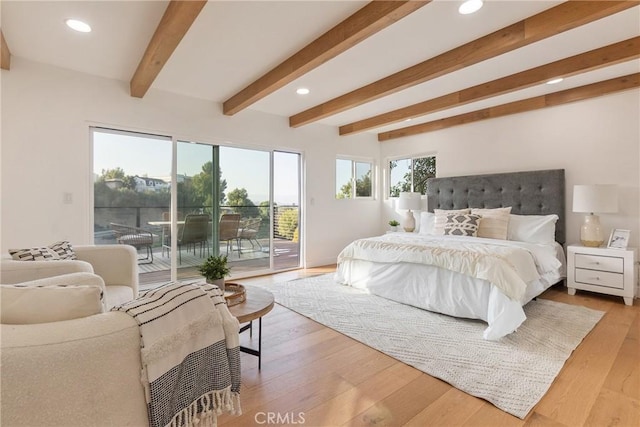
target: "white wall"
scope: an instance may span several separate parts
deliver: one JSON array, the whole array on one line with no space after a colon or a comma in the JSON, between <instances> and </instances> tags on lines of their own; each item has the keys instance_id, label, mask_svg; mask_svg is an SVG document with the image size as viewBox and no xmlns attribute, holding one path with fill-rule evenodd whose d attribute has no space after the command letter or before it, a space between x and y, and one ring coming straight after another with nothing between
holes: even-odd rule
<instances>
[{"instance_id":1,"label":"white wall","mask_svg":"<svg viewBox=\"0 0 640 427\"><path fill-rule=\"evenodd\" d=\"M438 176L559 168L565 168L567 184L568 242L577 242L582 215L571 213L573 185L579 183L612 183L620 186L620 214L600 215L607 234L611 228L632 229L631 245L638 247L640 231L640 91L634 90L562 106L475 123L380 144L369 134L339 138L335 128L315 124L296 129L288 128L287 119L247 110L231 118L221 115L221 106L205 101L152 90L142 99L129 97L127 83L90 76L13 58L11 71L2 71L1 217L1 252L9 248L44 244L65 238L77 244L91 243L90 202L91 189L89 125L100 124L116 128L154 132L205 142L275 147L302 152L305 160L305 188L303 210L307 225L306 266L333 263L338 252L351 240L383 231L389 218L399 218L386 201L381 205L380 200L358 201L335 200L335 158L337 154L377 159L383 168L387 157L418 154L437 154ZM63 204L63 192L73 195L73 204Z\"/></svg>"},{"instance_id":2,"label":"white wall","mask_svg":"<svg viewBox=\"0 0 640 427\"><path fill-rule=\"evenodd\" d=\"M250 147L274 147L302 152L305 163L305 200L302 207L307 227L305 260L307 266L334 263L338 252L351 240L371 234L380 225L380 202L345 202L334 199L336 154L367 156L378 162L379 148L374 136L365 134L348 141L338 138L336 128L313 124L296 130L289 128L287 119L247 110L233 117L222 116L220 106L207 101L152 90L142 99L129 97L127 83L91 76L12 57L11 71L2 71L1 218L1 249L4 254L8 248L48 244L61 239L67 239L76 244L92 243L91 204L91 156L89 138L89 126L98 124L119 129L143 131L175 136L202 142L220 143ZM63 193L72 193L72 204L63 204Z\"/></svg>"},{"instance_id":3,"label":"white wall","mask_svg":"<svg viewBox=\"0 0 640 427\"><path fill-rule=\"evenodd\" d=\"M411 154L437 154L437 176L450 176L546 169L565 169L567 222L567 243L579 242L579 229L584 215L572 212L572 192L574 184L615 184L619 186L619 214L601 214L600 218L607 238L611 228L631 229L630 246L638 247L640 230L640 91L636 89L579 102L460 126L397 140L392 140L381 144L381 157L383 165L388 157ZM382 215L386 220L397 215L387 200Z\"/></svg>"}]
</instances>

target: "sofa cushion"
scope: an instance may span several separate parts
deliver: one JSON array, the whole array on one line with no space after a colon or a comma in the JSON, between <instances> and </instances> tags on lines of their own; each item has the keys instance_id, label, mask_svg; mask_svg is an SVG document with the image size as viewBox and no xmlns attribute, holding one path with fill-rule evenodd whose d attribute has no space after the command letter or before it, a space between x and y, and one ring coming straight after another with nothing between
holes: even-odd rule
<instances>
[{"instance_id":1,"label":"sofa cushion","mask_svg":"<svg viewBox=\"0 0 640 427\"><path fill-rule=\"evenodd\" d=\"M106 287L106 305L109 310L114 307L130 301L137 297L137 295L134 296L133 290L130 286L118 285L111 285Z\"/></svg>"},{"instance_id":2,"label":"sofa cushion","mask_svg":"<svg viewBox=\"0 0 640 427\"><path fill-rule=\"evenodd\" d=\"M85 317L104 312L105 307L103 299L103 287L97 284L63 285L44 285L32 286L28 284L0 285L0 324L28 324L54 322Z\"/></svg>"}]
</instances>

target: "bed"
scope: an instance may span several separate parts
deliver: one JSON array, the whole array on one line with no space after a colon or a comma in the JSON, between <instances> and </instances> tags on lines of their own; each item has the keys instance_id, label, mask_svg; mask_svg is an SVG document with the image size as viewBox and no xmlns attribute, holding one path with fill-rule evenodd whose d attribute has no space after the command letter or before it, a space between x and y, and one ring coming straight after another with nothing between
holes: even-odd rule
<instances>
[{"instance_id":1,"label":"bed","mask_svg":"<svg viewBox=\"0 0 640 427\"><path fill-rule=\"evenodd\" d=\"M565 189L564 169L439 178L429 179L427 187L428 212L421 212L418 233L389 233L376 237L356 240L345 247L339 255L335 278L340 283L367 290L371 293L402 303L457 317L482 320L488 324L483 334L484 339L496 340L515 331L526 318L523 308L528 302L565 277L566 265L563 247L565 240Z\"/></svg>"}]
</instances>

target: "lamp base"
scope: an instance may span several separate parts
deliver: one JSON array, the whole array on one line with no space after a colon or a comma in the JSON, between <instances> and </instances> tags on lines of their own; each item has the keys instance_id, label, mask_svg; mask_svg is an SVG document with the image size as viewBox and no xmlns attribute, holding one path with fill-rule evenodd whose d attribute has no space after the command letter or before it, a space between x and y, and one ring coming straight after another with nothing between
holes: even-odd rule
<instances>
[{"instance_id":1,"label":"lamp base","mask_svg":"<svg viewBox=\"0 0 640 427\"><path fill-rule=\"evenodd\" d=\"M413 232L415 228L415 220L414 215L411 210L408 210L402 224L403 228L406 232Z\"/></svg>"},{"instance_id":2,"label":"lamp base","mask_svg":"<svg viewBox=\"0 0 640 427\"><path fill-rule=\"evenodd\" d=\"M597 215L590 214L585 216L584 222L581 227L580 238L582 245L588 247L599 247L604 243L604 239L602 229Z\"/></svg>"}]
</instances>

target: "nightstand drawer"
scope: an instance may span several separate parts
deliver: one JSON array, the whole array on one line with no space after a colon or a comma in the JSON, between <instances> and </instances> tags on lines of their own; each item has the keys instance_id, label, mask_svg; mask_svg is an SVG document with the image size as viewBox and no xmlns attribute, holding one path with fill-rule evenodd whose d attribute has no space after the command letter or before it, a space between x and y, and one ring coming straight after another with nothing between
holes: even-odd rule
<instances>
[{"instance_id":1,"label":"nightstand drawer","mask_svg":"<svg viewBox=\"0 0 640 427\"><path fill-rule=\"evenodd\" d=\"M601 286L619 289L624 289L624 275L622 274L587 269L575 268L575 281L579 283Z\"/></svg>"},{"instance_id":2,"label":"nightstand drawer","mask_svg":"<svg viewBox=\"0 0 640 427\"><path fill-rule=\"evenodd\" d=\"M604 271L618 273L624 273L624 265L623 258L603 256L580 254L575 254L575 267L587 269Z\"/></svg>"}]
</instances>

